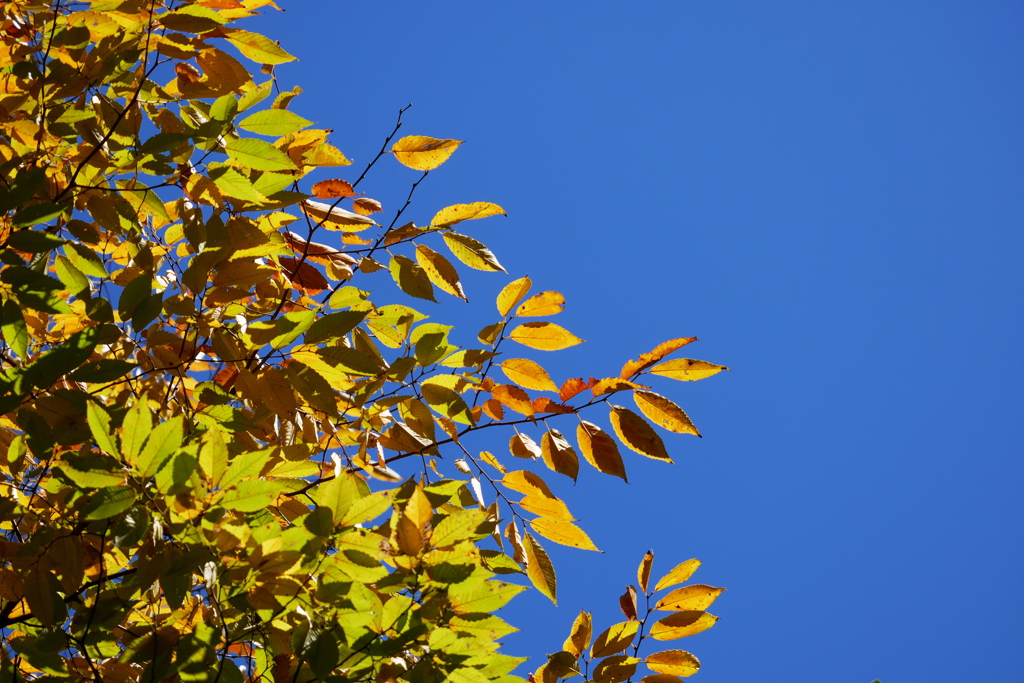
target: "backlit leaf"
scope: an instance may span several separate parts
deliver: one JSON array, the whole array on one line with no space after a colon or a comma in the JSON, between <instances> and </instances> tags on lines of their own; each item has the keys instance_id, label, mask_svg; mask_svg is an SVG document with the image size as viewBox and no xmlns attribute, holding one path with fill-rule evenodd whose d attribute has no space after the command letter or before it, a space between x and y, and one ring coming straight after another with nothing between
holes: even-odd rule
<instances>
[{"instance_id":1,"label":"backlit leaf","mask_svg":"<svg viewBox=\"0 0 1024 683\"><path fill-rule=\"evenodd\" d=\"M327 199L349 197L356 196L357 194L349 182L339 179L327 179L313 184L311 188L311 194L320 199Z\"/></svg>"},{"instance_id":2,"label":"backlit leaf","mask_svg":"<svg viewBox=\"0 0 1024 683\"><path fill-rule=\"evenodd\" d=\"M651 458L665 461L671 463L672 461L665 448L663 441L648 423L635 413L623 407L612 405L610 420L617 435L622 442L633 451Z\"/></svg>"},{"instance_id":3,"label":"backlit leaf","mask_svg":"<svg viewBox=\"0 0 1024 683\"><path fill-rule=\"evenodd\" d=\"M576 480L578 475L579 467L578 457L570 444L558 430L551 428L542 436L541 446L544 462L552 470Z\"/></svg>"},{"instance_id":4,"label":"backlit leaf","mask_svg":"<svg viewBox=\"0 0 1024 683\"><path fill-rule=\"evenodd\" d=\"M84 520L100 520L110 518L127 510L136 501L136 492L129 487L119 485L99 489L89 497L82 509Z\"/></svg>"},{"instance_id":5,"label":"backlit leaf","mask_svg":"<svg viewBox=\"0 0 1024 683\"><path fill-rule=\"evenodd\" d=\"M700 667L700 662L694 655L682 650L667 650L647 655L645 662L649 668L663 674L685 677L696 674Z\"/></svg>"},{"instance_id":6,"label":"backlit leaf","mask_svg":"<svg viewBox=\"0 0 1024 683\"><path fill-rule=\"evenodd\" d=\"M438 139L426 136L413 135L403 137L394 143L391 150L399 162L408 167L422 171L429 171L438 167L446 161L463 142L450 139Z\"/></svg>"},{"instance_id":7,"label":"backlit leaf","mask_svg":"<svg viewBox=\"0 0 1024 683\"><path fill-rule=\"evenodd\" d=\"M648 594L649 581L653 564L654 556L653 551L648 551L644 556L638 568L637 575L640 589L644 594Z\"/></svg>"},{"instance_id":8,"label":"backlit leaf","mask_svg":"<svg viewBox=\"0 0 1024 683\"><path fill-rule=\"evenodd\" d=\"M454 225L465 220L477 219L497 215L507 215L503 208L495 204L487 202L474 202L476 203L452 205L437 212L430 223L430 227L449 226Z\"/></svg>"},{"instance_id":9,"label":"backlit leaf","mask_svg":"<svg viewBox=\"0 0 1024 683\"><path fill-rule=\"evenodd\" d=\"M443 236L445 242L455 256L469 267L479 270L488 271L505 271L497 260L492 252L484 245L478 241L468 236L452 232L446 232Z\"/></svg>"},{"instance_id":10,"label":"backlit leaf","mask_svg":"<svg viewBox=\"0 0 1024 683\"><path fill-rule=\"evenodd\" d=\"M515 457L534 460L541 457L542 452L540 446L527 435L521 433L517 433L510 438L509 447L510 451Z\"/></svg>"},{"instance_id":11,"label":"backlit leaf","mask_svg":"<svg viewBox=\"0 0 1024 683\"><path fill-rule=\"evenodd\" d=\"M624 655L617 655L609 657L598 663L594 670L593 679L595 683L620 683L628 679L635 673L637 664L642 660Z\"/></svg>"},{"instance_id":12,"label":"backlit leaf","mask_svg":"<svg viewBox=\"0 0 1024 683\"><path fill-rule=\"evenodd\" d=\"M651 628L650 635L657 640L670 640L690 636L710 628L717 622L718 618L703 611L680 611L672 614L656 622Z\"/></svg>"},{"instance_id":13,"label":"backlit leaf","mask_svg":"<svg viewBox=\"0 0 1024 683\"><path fill-rule=\"evenodd\" d=\"M238 127L244 130L262 135L283 136L297 131L313 123L287 110L281 109L271 109L256 112L238 122Z\"/></svg>"},{"instance_id":14,"label":"backlit leaf","mask_svg":"<svg viewBox=\"0 0 1024 683\"><path fill-rule=\"evenodd\" d=\"M537 495L551 498L555 498L546 483L537 475L527 470L508 472L501 481L504 486L520 493L528 495Z\"/></svg>"},{"instance_id":15,"label":"backlit leaf","mask_svg":"<svg viewBox=\"0 0 1024 683\"><path fill-rule=\"evenodd\" d=\"M592 635L592 614L581 610L573 624L569 636L563 645L563 650L571 652L578 657L590 646L590 642Z\"/></svg>"},{"instance_id":16,"label":"backlit leaf","mask_svg":"<svg viewBox=\"0 0 1024 683\"><path fill-rule=\"evenodd\" d=\"M699 432L685 412L669 399L653 392L638 390L633 393L635 403L646 417L667 430L678 433L687 433L701 436Z\"/></svg>"},{"instance_id":17,"label":"backlit leaf","mask_svg":"<svg viewBox=\"0 0 1024 683\"><path fill-rule=\"evenodd\" d=\"M577 438L580 449L586 459L594 468L603 473L622 478L624 481L628 481L622 459L614 439L596 425L590 422L582 421L577 427Z\"/></svg>"},{"instance_id":18,"label":"backlit leaf","mask_svg":"<svg viewBox=\"0 0 1024 683\"><path fill-rule=\"evenodd\" d=\"M595 397L607 394L626 390L641 389L647 388L632 381L622 379L617 377L612 378L605 378L600 380L593 384L591 388L592 393Z\"/></svg>"},{"instance_id":19,"label":"backlit leaf","mask_svg":"<svg viewBox=\"0 0 1024 683\"><path fill-rule=\"evenodd\" d=\"M659 580L655 588L656 592L671 586L686 582L702 563L696 559L691 559L681 563L672 569L669 573Z\"/></svg>"},{"instance_id":20,"label":"backlit leaf","mask_svg":"<svg viewBox=\"0 0 1024 683\"><path fill-rule=\"evenodd\" d=\"M650 369L650 373L679 380L688 381L700 380L714 375L729 368L699 360L689 359L674 359L654 366Z\"/></svg>"},{"instance_id":21,"label":"backlit leaf","mask_svg":"<svg viewBox=\"0 0 1024 683\"><path fill-rule=\"evenodd\" d=\"M497 307L500 315L505 316L517 305L528 292L533 283L527 275L510 283L503 288L499 294L496 301Z\"/></svg>"},{"instance_id":22,"label":"backlit leaf","mask_svg":"<svg viewBox=\"0 0 1024 683\"><path fill-rule=\"evenodd\" d=\"M534 520L529 521L530 526L541 536L560 544L581 549L599 551L583 530L570 522L541 517Z\"/></svg>"},{"instance_id":23,"label":"backlit leaf","mask_svg":"<svg viewBox=\"0 0 1024 683\"><path fill-rule=\"evenodd\" d=\"M447 293L462 299L468 301L459 278L458 273L452 264L440 254L424 245L420 244L416 248L416 260L426 274L431 283Z\"/></svg>"},{"instance_id":24,"label":"backlit leaf","mask_svg":"<svg viewBox=\"0 0 1024 683\"><path fill-rule=\"evenodd\" d=\"M632 641L639 629L640 624L635 619L613 625L598 635L591 650L591 658L604 657L622 652L631 645Z\"/></svg>"},{"instance_id":25,"label":"backlit leaf","mask_svg":"<svg viewBox=\"0 0 1024 683\"><path fill-rule=\"evenodd\" d=\"M571 522L576 520L562 500L545 496L527 495L518 503L524 510L541 516Z\"/></svg>"},{"instance_id":26,"label":"backlit leaf","mask_svg":"<svg viewBox=\"0 0 1024 683\"><path fill-rule=\"evenodd\" d=\"M565 302L564 296L558 292L554 291L545 291L531 297L524 302L516 309L516 317L538 317L552 315L562 312L564 310Z\"/></svg>"},{"instance_id":27,"label":"backlit leaf","mask_svg":"<svg viewBox=\"0 0 1024 683\"><path fill-rule=\"evenodd\" d=\"M565 349L581 343L585 340L580 339L567 330L555 324L547 322L528 322L518 326L509 334L510 338L530 348L549 351Z\"/></svg>"},{"instance_id":28,"label":"backlit leaf","mask_svg":"<svg viewBox=\"0 0 1024 683\"><path fill-rule=\"evenodd\" d=\"M534 361L526 359L505 359L500 366L503 372L511 381L527 389L558 392L558 388L553 382L546 371Z\"/></svg>"},{"instance_id":29,"label":"backlit leaf","mask_svg":"<svg viewBox=\"0 0 1024 683\"><path fill-rule=\"evenodd\" d=\"M309 215L313 220L327 228L333 230L360 231L377 224L373 219L326 203L306 199L301 205L303 211Z\"/></svg>"},{"instance_id":30,"label":"backlit leaf","mask_svg":"<svg viewBox=\"0 0 1024 683\"><path fill-rule=\"evenodd\" d=\"M535 587L557 605L556 590L556 576L554 568L546 552L540 544L531 534L527 533L524 539L525 552L528 559L526 570L527 575Z\"/></svg>"},{"instance_id":31,"label":"backlit leaf","mask_svg":"<svg viewBox=\"0 0 1024 683\"><path fill-rule=\"evenodd\" d=\"M403 292L414 297L436 302L431 281L424 269L416 262L401 254L396 254L391 258L390 269L393 278Z\"/></svg>"},{"instance_id":32,"label":"backlit leaf","mask_svg":"<svg viewBox=\"0 0 1024 683\"><path fill-rule=\"evenodd\" d=\"M279 149L267 142L252 138L236 138L228 141L225 146L225 150L232 161L243 167L263 171L288 171L297 170L295 164Z\"/></svg>"},{"instance_id":33,"label":"backlit leaf","mask_svg":"<svg viewBox=\"0 0 1024 683\"><path fill-rule=\"evenodd\" d=\"M296 58L281 48L274 42L261 35L238 29L222 29L226 35L226 39L231 43L245 56L258 63L276 65L295 60Z\"/></svg>"},{"instance_id":34,"label":"backlit leaf","mask_svg":"<svg viewBox=\"0 0 1024 683\"><path fill-rule=\"evenodd\" d=\"M531 400L525 391L519 387L511 385L498 385L493 388L491 392L495 399L499 401L502 405L527 416L532 416L534 413Z\"/></svg>"},{"instance_id":35,"label":"backlit leaf","mask_svg":"<svg viewBox=\"0 0 1024 683\"><path fill-rule=\"evenodd\" d=\"M706 610L725 589L701 584L695 584L676 589L665 596L656 604L655 609L666 611L699 611Z\"/></svg>"}]
</instances>

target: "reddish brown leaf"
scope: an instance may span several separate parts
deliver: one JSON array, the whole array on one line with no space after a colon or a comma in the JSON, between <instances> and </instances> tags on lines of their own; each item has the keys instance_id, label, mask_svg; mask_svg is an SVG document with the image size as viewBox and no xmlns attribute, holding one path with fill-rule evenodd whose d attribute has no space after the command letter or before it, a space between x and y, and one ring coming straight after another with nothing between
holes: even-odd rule
<instances>
[{"instance_id":1,"label":"reddish brown leaf","mask_svg":"<svg viewBox=\"0 0 1024 683\"><path fill-rule=\"evenodd\" d=\"M588 388L588 384L581 378L570 378L564 382L559 391L559 396L563 402L570 399Z\"/></svg>"},{"instance_id":2,"label":"reddish brown leaf","mask_svg":"<svg viewBox=\"0 0 1024 683\"><path fill-rule=\"evenodd\" d=\"M322 199L328 199L358 196L351 184L344 180L338 179L327 179L316 183L312 186L311 193L316 197Z\"/></svg>"},{"instance_id":3,"label":"reddish brown leaf","mask_svg":"<svg viewBox=\"0 0 1024 683\"><path fill-rule=\"evenodd\" d=\"M314 267L308 263L304 262L300 264L298 260L290 257L278 257L284 272L289 278L295 288L300 290L307 294L317 294L326 290L329 285L325 277Z\"/></svg>"},{"instance_id":4,"label":"reddish brown leaf","mask_svg":"<svg viewBox=\"0 0 1024 683\"><path fill-rule=\"evenodd\" d=\"M535 413L551 413L566 414L575 413L577 409L561 404L557 403L546 397L539 397L533 401L533 408Z\"/></svg>"},{"instance_id":5,"label":"reddish brown leaf","mask_svg":"<svg viewBox=\"0 0 1024 683\"><path fill-rule=\"evenodd\" d=\"M620 608L629 621L638 620L637 609L637 599L636 588L630 584L626 589L626 591L619 599Z\"/></svg>"}]
</instances>

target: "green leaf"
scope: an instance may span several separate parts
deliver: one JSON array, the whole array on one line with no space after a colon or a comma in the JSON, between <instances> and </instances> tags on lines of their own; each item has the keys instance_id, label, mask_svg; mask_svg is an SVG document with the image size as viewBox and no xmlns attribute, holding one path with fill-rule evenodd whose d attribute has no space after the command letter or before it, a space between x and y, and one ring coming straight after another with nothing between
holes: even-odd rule
<instances>
[{"instance_id":1,"label":"green leaf","mask_svg":"<svg viewBox=\"0 0 1024 683\"><path fill-rule=\"evenodd\" d=\"M457 422L472 425L473 419L468 406L461 396L450 388L433 384L422 384L421 388L423 399L426 403L439 413Z\"/></svg>"},{"instance_id":2,"label":"green leaf","mask_svg":"<svg viewBox=\"0 0 1024 683\"><path fill-rule=\"evenodd\" d=\"M46 223L62 214L68 207L64 205L52 203L43 203L30 206L17 211L11 221L12 227L24 227Z\"/></svg>"},{"instance_id":3,"label":"green leaf","mask_svg":"<svg viewBox=\"0 0 1024 683\"><path fill-rule=\"evenodd\" d=\"M232 160L242 167L266 171L291 171L298 169L286 154L269 143L261 140L250 138L231 139L225 147L225 151Z\"/></svg>"},{"instance_id":4,"label":"green leaf","mask_svg":"<svg viewBox=\"0 0 1024 683\"><path fill-rule=\"evenodd\" d=\"M392 257L390 265L390 270L393 278L401 290L410 296L436 302L431 281L422 267L411 259L399 254Z\"/></svg>"},{"instance_id":5,"label":"green leaf","mask_svg":"<svg viewBox=\"0 0 1024 683\"><path fill-rule=\"evenodd\" d=\"M66 241L42 231L27 229L22 229L11 233L8 238L7 242L7 246L19 251L29 253L43 253L54 249L66 243Z\"/></svg>"},{"instance_id":6,"label":"green leaf","mask_svg":"<svg viewBox=\"0 0 1024 683\"><path fill-rule=\"evenodd\" d=\"M465 581L449 587L449 599L453 610L458 614L479 613L487 613L495 611L506 604L516 595L523 591L527 587L496 581L487 581L478 583L474 581Z\"/></svg>"},{"instance_id":7,"label":"green leaf","mask_svg":"<svg viewBox=\"0 0 1024 683\"><path fill-rule=\"evenodd\" d=\"M138 366L133 363L117 359L102 359L93 361L89 361L70 374L69 378L75 381L90 383L104 383L113 381L123 376Z\"/></svg>"},{"instance_id":8,"label":"green leaf","mask_svg":"<svg viewBox=\"0 0 1024 683\"><path fill-rule=\"evenodd\" d=\"M118 305L118 313L121 319L126 321L131 319L135 310L152 292L152 278L150 274L146 273L142 273L129 282L123 289L119 298Z\"/></svg>"},{"instance_id":9,"label":"green leaf","mask_svg":"<svg viewBox=\"0 0 1024 683\"><path fill-rule=\"evenodd\" d=\"M265 508L271 504L286 487L281 480L272 481L256 479L252 480L242 481L235 485L234 489L227 491L220 502L224 507L244 512L254 512Z\"/></svg>"},{"instance_id":10,"label":"green leaf","mask_svg":"<svg viewBox=\"0 0 1024 683\"><path fill-rule=\"evenodd\" d=\"M136 492L132 488L125 486L113 486L97 490L87 501L81 509L85 520L101 520L115 516L128 509L136 501Z\"/></svg>"},{"instance_id":11,"label":"green leaf","mask_svg":"<svg viewBox=\"0 0 1024 683\"><path fill-rule=\"evenodd\" d=\"M71 309L57 293L66 289L64 285L56 279L41 274L22 266L11 266L0 272L0 281L10 285L20 306L53 314L66 313L71 313Z\"/></svg>"},{"instance_id":12,"label":"green leaf","mask_svg":"<svg viewBox=\"0 0 1024 683\"><path fill-rule=\"evenodd\" d=\"M153 429L151 413L145 401L138 401L127 411L122 426L122 453L127 461L135 466L146 476L152 476L155 472L160 463L157 463L151 471L149 467L151 459L147 459L147 462L137 462L146 441Z\"/></svg>"},{"instance_id":13,"label":"green leaf","mask_svg":"<svg viewBox=\"0 0 1024 683\"><path fill-rule=\"evenodd\" d=\"M284 136L302 129L312 124L312 122L301 117L286 109L272 109L256 112L239 122L237 126L242 129L257 134L273 136Z\"/></svg>"},{"instance_id":14,"label":"green leaf","mask_svg":"<svg viewBox=\"0 0 1024 683\"><path fill-rule=\"evenodd\" d=\"M159 423L149 432L145 447L141 450L135 463L135 467L145 477L153 476L163 466L167 459L183 445L185 426L184 417L179 415ZM136 425L144 425L148 415L148 408L145 415L136 415ZM128 428L128 418L132 415L131 411L125 421L125 433L127 438ZM144 432L145 427L136 427Z\"/></svg>"},{"instance_id":15,"label":"green leaf","mask_svg":"<svg viewBox=\"0 0 1024 683\"><path fill-rule=\"evenodd\" d=\"M112 456L116 456L120 451L117 442L117 438L110 425L110 418L106 410L95 403L91 401L87 405L87 422L96 444L101 450Z\"/></svg>"},{"instance_id":16,"label":"green leaf","mask_svg":"<svg viewBox=\"0 0 1024 683\"><path fill-rule=\"evenodd\" d=\"M240 172L227 166L210 170L210 178L223 195L230 198L257 205L268 202L267 197L255 188L254 184Z\"/></svg>"},{"instance_id":17,"label":"green leaf","mask_svg":"<svg viewBox=\"0 0 1024 683\"><path fill-rule=\"evenodd\" d=\"M490 529L481 529L487 521L487 511L476 508L454 512L443 519L434 529L431 536L431 542L435 547L442 548L454 545L464 540L476 540L485 536L490 533Z\"/></svg>"},{"instance_id":18,"label":"green leaf","mask_svg":"<svg viewBox=\"0 0 1024 683\"><path fill-rule=\"evenodd\" d=\"M320 485L316 491L316 501L319 506L330 511L333 524L337 525L341 523L346 513L356 501L363 497L363 493L355 480L357 476L343 472L334 478Z\"/></svg>"},{"instance_id":19,"label":"green leaf","mask_svg":"<svg viewBox=\"0 0 1024 683\"><path fill-rule=\"evenodd\" d=\"M355 328L367 315L367 311L339 311L322 317L314 322L305 333L304 342L308 344L315 344L337 340Z\"/></svg>"},{"instance_id":20,"label":"green leaf","mask_svg":"<svg viewBox=\"0 0 1024 683\"><path fill-rule=\"evenodd\" d=\"M64 251L66 256L77 269L87 276L105 279L109 276L104 266L95 253L80 244L74 243L70 243L65 246Z\"/></svg>"},{"instance_id":21,"label":"green leaf","mask_svg":"<svg viewBox=\"0 0 1024 683\"><path fill-rule=\"evenodd\" d=\"M90 285L88 278L78 269L76 268L68 258L62 255L57 255L55 259L54 266L55 271L59 279L72 294L80 297L89 291Z\"/></svg>"},{"instance_id":22,"label":"green leaf","mask_svg":"<svg viewBox=\"0 0 1024 683\"><path fill-rule=\"evenodd\" d=\"M28 330L21 309L13 300L7 300L0 309L0 327L5 341L20 359L25 359L27 355L28 341Z\"/></svg>"}]
</instances>

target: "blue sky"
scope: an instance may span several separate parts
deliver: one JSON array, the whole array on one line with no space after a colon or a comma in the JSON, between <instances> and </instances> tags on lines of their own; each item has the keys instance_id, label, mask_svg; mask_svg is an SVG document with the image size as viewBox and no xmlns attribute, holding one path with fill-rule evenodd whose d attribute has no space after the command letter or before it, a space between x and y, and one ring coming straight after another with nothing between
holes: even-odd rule
<instances>
[{"instance_id":1,"label":"blue sky","mask_svg":"<svg viewBox=\"0 0 1024 683\"><path fill-rule=\"evenodd\" d=\"M476 222L469 233L492 248L513 277L529 273L537 288L562 291L569 303L559 322L589 342L570 351L533 356L556 377L615 374L623 361L675 336L700 336L686 355L729 365L734 371L697 383L655 385L686 408L706 438L665 435L677 466L629 459L630 485L586 471L576 488L557 482L570 507L605 555L550 548L560 579L557 609L534 591L515 600L502 616L525 631L506 640L508 653L538 656L558 650L578 609L587 608L603 626L621 619L615 602L648 547L656 550L655 575L692 556L705 561L695 580L730 588L711 610L722 617L716 628L678 643L702 659L701 681L1017 681L1023 664L1022 515L1021 363L1021 229L1024 224L1024 6L1009 2L686 2L639 3L293 2L251 23L302 60L278 69L282 85L305 88L292 109L336 131L331 139L363 168L390 132L399 107L413 103L402 132L468 141L418 189L408 217L423 224L441 207L460 202L497 201L510 215ZM436 306L435 320L459 323L464 343L493 317L493 297L508 280L503 275L473 274L465 279L471 303ZM392 210L399 206L416 174L386 158L360 188Z\"/></svg>"}]
</instances>

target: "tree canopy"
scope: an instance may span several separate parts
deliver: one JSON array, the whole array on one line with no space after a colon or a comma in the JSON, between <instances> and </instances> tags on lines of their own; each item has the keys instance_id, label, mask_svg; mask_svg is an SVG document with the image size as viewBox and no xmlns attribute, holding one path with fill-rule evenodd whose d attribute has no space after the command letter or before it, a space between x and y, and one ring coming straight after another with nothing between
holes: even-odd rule
<instances>
[{"instance_id":1,"label":"tree canopy","mask_svg":"<svg viewBox=\"0 0 1024 683\"><path fill-rule=\"evenodd\" d=\"M273 40L237 27L246 16L279 9L272 0L55 0L3 2L0 41L0 402L1 486L0 675L4 680L139 681L510 681L523 659L502 653L500 638L516 630L495 613L529 584L555 602L557 575L543 543L598 549L544 477L577 477L581 460L602 473L627 480L625 451L672 463L658 429L700 436L684 410L647 384L652 375L690 382L716 375L724 366L671 355L697 339L679 336L624 364L618 375L555 380L536 358L583 341L549 319L564 310L565 298L522 277L508 282L497 297L495 321L461 347L459 333L427 313L440 296L468 300L458 269L505 272L496 255L471 234L474 222L506 214L496 202L473 201L440 207L425 226L405 216L417 186L457 151L460 141L399 133L403 114L375 158L350 182L336 177L350 159L293 106L302 89L281 87L274 68L294 58ZM700 563L688 559L652 583L652 552L619 602L625 619L594 635L591 614L581 612L563 645L532 675L546 682L577 675L604 683L639 677L661 683L697 672L697 657L678 649L640 653L642 640L674 640L708 629L717 619L706 611L723 589L687 582ZM409 194L386 204L364 193L376 163L399 163L411 169ZM470 449L466 437L479 431L493 440L491 450Z\"/></svg>"}]
</instances>

